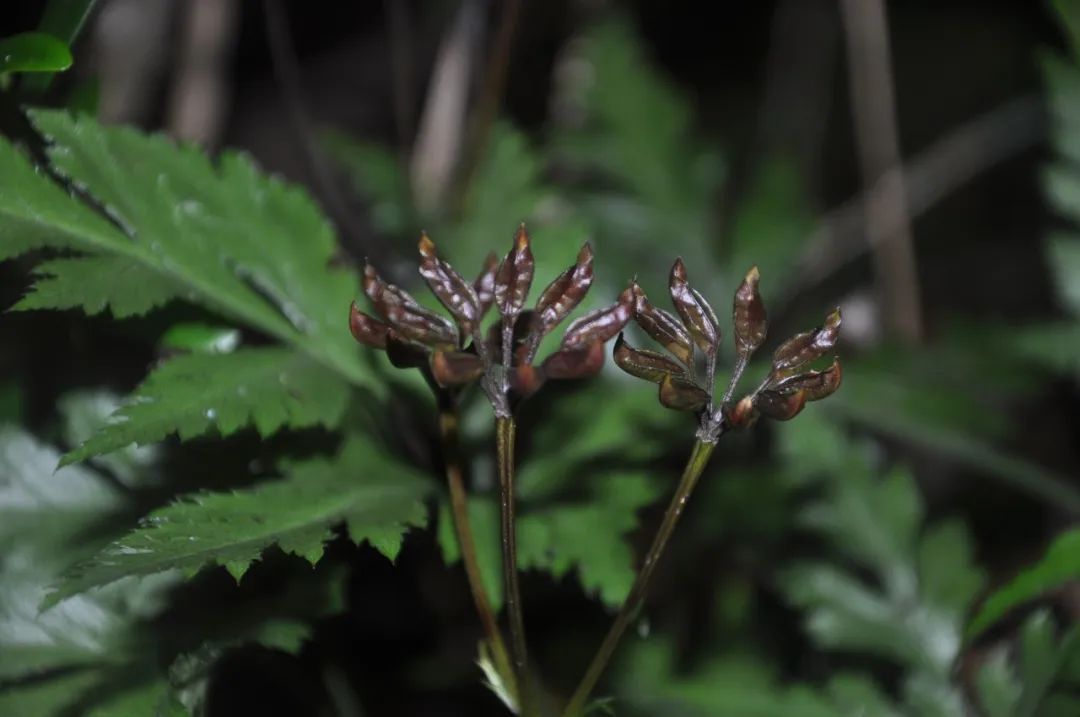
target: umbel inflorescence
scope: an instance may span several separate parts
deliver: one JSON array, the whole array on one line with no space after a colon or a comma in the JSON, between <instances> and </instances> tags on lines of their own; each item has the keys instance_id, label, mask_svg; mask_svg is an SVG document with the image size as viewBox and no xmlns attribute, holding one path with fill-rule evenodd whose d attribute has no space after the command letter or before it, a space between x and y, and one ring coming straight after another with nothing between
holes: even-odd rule
<instances>
[{"instance_id":1,"label":"umbel inflorescence","mask_svg":"<svg viewBox=\"0 0 1080 717\"><path fill-rule=\"evenodd\" d=\"M543 290L533 309L525 308L535 269L528 233L523 224L516 232L512 248L500 262L490 253L478 277L470 283L439 255L433 241L424 233L419 242L420 274L454 321L424 307L405 291L384 281L370 264L364 270L363 289L379 319L364 313L353 303L350 312L350 329L357 340L366 345L385 350L394 366L424 368L441 388L455 388L479 380L498 416L509 416L513 403L536 392L547 379L583 378L597 373L603 367L603 344L616 335L630 319L632 296L628 288L613 305L593 311L570 323L558 349L538 365L533 365L542 339L556 328L584 299L593 281L593 255L589 243L582 246L575 262ZM481 325L493 304L501 318L485 332Z\"/></svg>"},{"instance_id":2,"label":"umbel inflorescence","mask_svg":"<svg viewBox=\"0 0 1080 717\"><path fill-rule=\"evenodd\" d=\"M528 233L522 224L514 235L512 247L500 261L491 253L475 279L467 280L440 256L433 241L424 233L419 240L419 272L451 318L426 308L401 288L382 279L371 265L364 268L363 288L376 316L362 312L354 302L350 308L350 330L359 343L385 351L394 366L420 368L439 398L441 433L455 530L477 610L486 631L485 655L490 652L507 705L526 716L538 714L538 689L535 671L529 670L516 563L514 461L515 425L513 409L550 379L581 378L596 374L603 366L605 342L617 336L613 361L627 373L657 384L660 403L665 407L693 412L699 420L694 448L652 544L618 615L563 712L564 717L579 717L622 636L642 604L657 563L697 481L723 432L751 426L760 416L781 420L793 419L809 402L829 397L841 384L841 368L837 359L821 371L809 367L835 348L841 324L839 309L829 314L822 326L788 339L774 352L770 369L754 389L736 401L733 396L751 359L767 337L767 315L759 290L759 270L751 267L735 293L732 309L735 359L724 394L715 398L717 364L722 335L718 316L706 299L691 287L682 259L675 260L668 283L674 314L652 304L635 280L611 305L582 315L567 327L557 350L537 364L537 354L543 338L555 330L583 300L593 283L593 253L586 242L574 262L542 291L533 308L525 308L535 269ZM478 382L495 413L504 590L512 649L507 650L480 577L460 466L456 464L456 402L462 387ZM631 319L666 351L632 348L621 332ZM499 316L485 329L482 324L493 305Z\"/></svg>"}]
</instances>

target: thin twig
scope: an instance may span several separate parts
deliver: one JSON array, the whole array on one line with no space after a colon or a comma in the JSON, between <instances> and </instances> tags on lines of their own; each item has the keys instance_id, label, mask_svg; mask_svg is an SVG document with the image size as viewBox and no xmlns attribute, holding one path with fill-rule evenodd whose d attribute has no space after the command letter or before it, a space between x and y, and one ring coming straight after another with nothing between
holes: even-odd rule
<instances>
[{"instance_id":1,"label":"thin twig","mask_svg":"<svg viewBox=\"0 0 1080 717\"><path fill-rule=\"evenodd\" d=\"M442 207L461 155L470 86L473 74L472 68L483 31L483 9L481 0L464 0L452 24L440 45L423 108L411 160L411 179L414 202L423 216L437 213Z\"/></svg>"},{"instance_id":2,"label":"thin twig","mask_svg":"<svg viewBox=\"0 0 1080 717\"><path fill-rule=\"evenodd\" d=\"M459 203L465 194L464 188L468 187L488 145L491 133L505 90L514 35L517 27L521 12L522 0L506 0L496 4L501 6L501 14L493 48L486 64L482 92L474 108L468 132L466 151L458 177L457 187L461 188L454 200Z\"/></svg>"},{"instance_id":3,"label":"thin twig","mask_svg":"<svg viewBox=\"0 0 1080 717\"><path fill-rule=\"evenodd\" d=\"M1026 96L1011 100L953 130L916 155L904 167L893 167L890 172L903 173L902 182L907 189L908 215L913 218L920 216L959 188L992 167L1036 145L1045 135L1045 118L1042 103L1037 96ZM821 282L868 250L865 208L867 194L859 194L825 214L803 244L804 248L797 269L783 287L788 298ZM886 225L881 232L868 236L871 242L894 229Z\"/></svg>"},{"instance_id":4,"label":"thin twig","mask_svg":"<svg viewBox=\"0 0 1080 717\"><path fill-rule=\"evenodd\" d=\"M457 411L449 399L440 399L439 425L443 459L447 479L453 523L460 552L476 610L491 649L495 666L515 697L518 693L515 674L482 578L468 511L467 497L459 451Z\"/></svg>"},{"instance_id":5,"label":"thin twig","mask_svg":"<svg viewBox=\"0 0 1080 717\"><path fill-rule=\"evenodd\" d=\"M501 535L505 596L511 639L511 649L519 690L520 701L527 712L532 703L527 674L527 652L517 564L515 512L514 449L516 425L512 417L498 416L496 420L496 438L498 471L500 485Z\"/></svg>"},{"instance_id":6,"label":"thin twig","mask_svg":"<svg viewBox=\"0 0 1080 717\"><path fill-rule=\"evenodd\" d=\"M603 673L625 631L636 617L646 595L652 576L693 490L715 448L715 443L698 440L695 444L676 491L669 504L651 547L646 555L629 593L606 636L563 712L563 717L580 717L588 699Z\"/></svg>"},{"instance_id":7,"label":"thin twig","mask_svg":"<svg viewBox=\"0 0 1080 717\"><path fill-rule=\"evenodd\" d=\"M393 79L393 95L394 115L398 144L403 148L408 147L412 140L414 130L413 123L414 100L413 91L413 57L408 3L400 0L384 0L384 7L388 20L388 30L391 53L391 67Z\"/></svg>"},{"instance_id":8,"label":"thin twig","mask_svg":"<svg viewBox=\"0 0 1080 717\"><path fill-rule=\"evenodd\" d=\"M852 111L861 172L864 186L868 192L866 207L872 256L885 325L897 336L910 342L919 342L923 333L919 289L912 234L902 173L888 171L901 164L886 12L883 0L841 0L840 5L848 51L848 63Z\"/></svg>"},{"instance_id":9,"label":"thin twig","mask_svg":"<svg viewBox=\"0 0 1080 717\"><path fill-rule=\"evenodd\" d=\"M326 202L328 209L344 233L355 240L365 236L370 242L363 248L365 254L374 260L385 253L385 249L378 237L364 231L355 217L335 175L327 164L321 151L316 143L314 129L303 97L302 84L287 15L281 0L265 0L266 32L274 71L279 81L293 131L299 142L322 199Z\"/></svg>"}]
</instances>

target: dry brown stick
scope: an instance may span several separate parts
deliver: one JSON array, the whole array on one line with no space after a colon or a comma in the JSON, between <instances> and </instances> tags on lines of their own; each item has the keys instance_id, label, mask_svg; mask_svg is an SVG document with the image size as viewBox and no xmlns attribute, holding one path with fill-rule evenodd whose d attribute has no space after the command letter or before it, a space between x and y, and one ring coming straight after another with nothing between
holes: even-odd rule
<instances>
[{"instance_id":1,"label":"dry brown stick","mask_svg":"<svg viewBox=\"0 0 1080 717\"><path fill-rule=\"evenodd\" d=\"M303 85L286 10L281 0L264 0L266 32L274 72L280 84L289 119L321 197L340 230L354 241L359 241L362 236L367 240L362 248L368 257L376 260L386 253L386 248L378 236L365 231L354 213L337 177L327 162L316 141L314 125L308 111L303 92Z\"/></svg>"},{"instance_id":2,"label":"dry brown stick","mask_svg":"<svg viewBox=\"0 0 1080 717\"><path fill-rule=\"evenodd\" d=\"M916 155L902 167L895 167L888 171L902 173L907 193L907 217L916 218L984 171L1036 145L1045 135L1044 111L1040 99L1034 95L1011 100L947 133ZM806 240L798 267L785 287L788 298L821 282L868 250L865 231L867 216L864 208L866 194L858 194L826 213ZM893 227L883 227L884 231L874 237L889 232Z\"/></svg>"},{"instance_id":3,"label":"dry brown stick","mask_svg":"<svg viewBox=\"0 0 1080 717\"><path fill-rule=\"evenodd\" d=\"M885 326L893 335L910 342L920 341L923 331L919 288L911 227L902 172L889 172L901 164L886 12L883 0L839 0L847 48L852 112L862 178L867 194L866 208L868 237Z\"/></svg>"},{"instance_id":4,"label":"dry brown stick","mask_svg":"<svg viewBox=\"0 0 1080 717\"><path fill-rule=\"evenodd\" d=\"M461 156L474 63L483 34L483 3L479 0L464 0L440 45L424 103L411 159L410 176L414 201L422 215L436 213L441 209Z\"/></svg>"},{"instance_id":5,"label":"dry brown stick","mask_svg":"<svg viewBox=\"0 0 1080 717\"><path fill-rule=\"evenodd\" d=\"M227 82L232 51L236 43L240 5L236 0L192 0L182 7L182 31L177 68L170 92L167 113L168 132L178 139L192 141L210 149L216 148L221 138L228 102Z\"/></svg>"}]
</instances>

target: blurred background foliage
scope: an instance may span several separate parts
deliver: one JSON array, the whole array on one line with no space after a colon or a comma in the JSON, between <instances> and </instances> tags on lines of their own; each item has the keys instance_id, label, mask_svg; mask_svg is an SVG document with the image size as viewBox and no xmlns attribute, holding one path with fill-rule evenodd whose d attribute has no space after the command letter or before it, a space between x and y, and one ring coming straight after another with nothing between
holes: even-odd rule
<instances>
[{"instance_id":1,"label":"blurred background foliage","mask_svg":"<svg viewBox=\"0 0 1080 717\"><path fill-rule=\"evenodd\" d=\"M598 256L589 308L608 303L631 277L660 297L672 259L682 255L697 289L722 307L749 265L758 264L774 337L814 324L832 304L845 310L844 388L794 421L725 437L662 566L647 607L604 683L599 709L622 715L1080 715L1078 434L1080 329L1080 3L888 3L907 212L913 223L923 330L917 338L892 331L867 232L842 39L852 29L829 0L739 4L719 26L687 2L393 2L370 4L99 2L23 3L1 19L7 38L40 29L74 45L74 70L47 80L66 60L51 46L4 67L0 125L18 155L41 161L41 131L72 143L51 165L103 196L90 147L98 126L71 127L49 114L27 123L24 104L89 109L105 124L129 123L217 150L224 145L247 149L261 166L307 187L338 236L300 199L279 217L255 211L262 180L217 207L212 196L240 186L171 150L100 135L138 181L105 202L162 222L162 235L219 237L259 227L249 251L266 263L271 297L295 261L310 288L296 303L326 318L326 337L312 341L245 307L244 289L224 293L223 306L168 289L56 258L57 242L28 240L5 210L0 247L0 307L86 309L2 315L0 328L0 714L503 714L475 666L477 630L441 494L432 402L418 379L343 348L345 304L321 306L348 279L321 266L354 267L367 256L408 287L420 228L467 274L527 221L541 279L561 271L587 238ZM569 693L626 591L692 439L689 418L662 410L651 390L608 368L597 381L549 386L521 410L520 547L529 638L543 679L555 696ZM462 419L481 562L493 596L500 593L489 408L473 395ZM236 517L230 496L301 521L314 493L347 496L313 520L314 532L280 547ZM211 219L172 216L166 196L144 197L155 171L191 172ZM199 515L214 523L213 545L193 558L153 543L155 519L198 529ZM250 374L254 361L309 388L316 399L298 409ZM159 360L171 358L121 411L154 426L139 434L106 422ZM214 390L249 384L262 403L205 404ZM400 505L386 496L347 482L351 474L403 492ZM146 539L147 565L116 557L140 535ZM413 531L371 523L376 506ZM61 456L90 440L80 459L54 472ZM55 271L26 294L44 258ZM151 294L123 308L136 286Z\"/></svg>"}]
</instances>

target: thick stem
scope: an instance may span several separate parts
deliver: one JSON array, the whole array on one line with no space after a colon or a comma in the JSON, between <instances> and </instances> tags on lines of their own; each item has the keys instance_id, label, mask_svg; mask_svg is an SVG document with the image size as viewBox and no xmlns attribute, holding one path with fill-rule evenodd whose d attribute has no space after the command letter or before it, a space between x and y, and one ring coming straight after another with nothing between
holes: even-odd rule
<instances>
[{"instance_id":1,"label":"thick stem","mask_svg":"<svg viewBox=\"0 0 1080 717\"><path fill-rule=\"evenodd\" d=\"M474 603L490 648L496 669L509 682L508 687L514 695L518 695L515 672L512 667L506 646L498 627L496 618L483 583L467 506L467 498L458 446L458 418L456 410L445 402L440 402L439 426L453 522L459 548Z\"/></svg>"},{"instance_id":2,"label":"thick stem","mask_svg":"<svg viewBox=\"0 0 1080 717\"><path fill-rule=\"evenodd\" d=\"M502 553L506 604L511 638L511 652L519 685L522 704L527 707L529 703L527 684L527 654L517 566L514 482L514 459L515 423L513 418L498 416L496 420L497 461L500 489Z\"/></svg>"},{"instance_id":3,"label":"thick stem","mask_svg":"<svg viewBox=\"0 0 1080 717\"><path fill-rule=\"evenodd\" d=\"M638 574L623 605L563 713L563 717L580 717L590 695L603 673L623 634L637 615L641 607L655 569L689 498L715 447L715 443L698 440L695 444L676 491L669 504L657 533Z\"/></svg>"}]
</instances>

